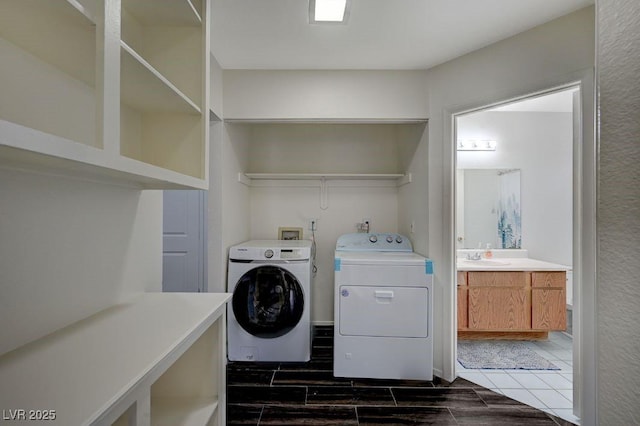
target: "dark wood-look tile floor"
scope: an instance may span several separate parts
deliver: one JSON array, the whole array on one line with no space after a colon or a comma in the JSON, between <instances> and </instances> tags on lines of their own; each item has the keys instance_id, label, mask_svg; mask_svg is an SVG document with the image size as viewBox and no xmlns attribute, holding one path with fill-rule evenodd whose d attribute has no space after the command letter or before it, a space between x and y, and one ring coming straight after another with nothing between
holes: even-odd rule
<instances>
[{"instance_id":1,"label":"dark wood-look tile floor","mask_svg":"<svg viewBox=\"0 0 640 426\"><path fill-rule=\"evenodd\" d=\"M227 369L227 425L238 425L399 425L537 425L564 426L572 424L460 378L451 383L437 378L431 381L391 380L337 378L332 375L333 337L333 327L316 327L314 333L312 359L309 363L253 363L229 362Z\"/></svg>"}]
</instances>

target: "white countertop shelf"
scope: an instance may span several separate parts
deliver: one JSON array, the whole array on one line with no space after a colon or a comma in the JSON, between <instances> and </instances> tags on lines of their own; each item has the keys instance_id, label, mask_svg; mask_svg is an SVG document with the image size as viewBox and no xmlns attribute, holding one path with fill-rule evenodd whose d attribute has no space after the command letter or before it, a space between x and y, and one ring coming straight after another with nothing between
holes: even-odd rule
<instances>
[{"instance_id":1,"label":"white countertop shelf","mask_svg":"<svg viewBox=\"0 0 640 426\"><path fill-rule=\"evenodd\" d=\"M47 424L74 425L90 424L108 419L112 408L127 401L133 394L148 393L152 384L225 312L225 306L231 295L227 293L144 293L129 301L114 306L0 357L0 398L4 407L49 410L56 410L56 420ZM182 417L209 415L216 410L217 400L198 401L185 411L183 403L169 404L162 408Z\"/></svg>"},{"instance_id":2,"label":"white countertop shelf","mask_svg":"<svg viewBox=\"0 0 640 426\"><path fill-rule=\"evenodd\" d=\"M153 426L173 426L177 425L186 426L198 426L205 425L218 407L218 401L214 401L205 398L197 399L190 398L186 399L170 398L158 398L151 401L152 412L158 417L153 422Z\"/></svg>"},{"instance_id":3,"label":"white countertop shelf","mask_svg":"<svg viewBox=\"0 0 640 426\"><path fill-rule=\"evenodd\" d=\"M90 179L105 179L147 189L186 188L207 189L206 181L130 158L108 154L103 149L83 144L4 120L0 120L0 166L37 169L42 172L59 173L64 175L83 176Z\"/></svg>"},{"instance_id":4,"label":"white countertop shelf","mask_svg":"<svg viewBox=\"0 0 640 426\"><path fill-rule=\"evenodd\" d=\"M458 271L570 271L573 269L569 266L528 258L507 258L500 257L491 259L483 259L476 261L457 258L456 265Z\"/></svg>"}]
</instances>

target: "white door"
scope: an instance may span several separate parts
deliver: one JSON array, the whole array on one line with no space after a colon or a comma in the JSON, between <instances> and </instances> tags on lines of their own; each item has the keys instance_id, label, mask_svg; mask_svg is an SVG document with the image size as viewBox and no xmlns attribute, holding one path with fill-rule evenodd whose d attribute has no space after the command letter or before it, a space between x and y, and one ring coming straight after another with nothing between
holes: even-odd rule
<instances>
[{"instance_id":1,"label":"white door","mask_svg":"<svg viewBox=\"0 0 640 426\"><path fill-rule=\"evenodd\" d=\"M195 190L164 190L163 208L164 212L163 221L163 292L206 292L206 243L205 211L206 201L206 192Z\"/></svg>"}]
</instances>

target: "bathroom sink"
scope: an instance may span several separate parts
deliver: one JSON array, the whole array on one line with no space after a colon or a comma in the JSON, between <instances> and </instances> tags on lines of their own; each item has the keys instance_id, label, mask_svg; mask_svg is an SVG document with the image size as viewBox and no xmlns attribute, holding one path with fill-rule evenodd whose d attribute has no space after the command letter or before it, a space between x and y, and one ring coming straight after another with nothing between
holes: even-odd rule
<instances>
[{"instance_id":1,"label":"bathroom sink","mask_svg":"<svg viewBox=\"0 0 640 426\"><path fill-rule=\"evenodd\" d=\"M473 260L467 259L462 259L462 263L463 262L467 264L495 266L503 266L511 264L509 263L511 262L501 261L500 260L484 259Z\"/></svg>"}]
</instances>

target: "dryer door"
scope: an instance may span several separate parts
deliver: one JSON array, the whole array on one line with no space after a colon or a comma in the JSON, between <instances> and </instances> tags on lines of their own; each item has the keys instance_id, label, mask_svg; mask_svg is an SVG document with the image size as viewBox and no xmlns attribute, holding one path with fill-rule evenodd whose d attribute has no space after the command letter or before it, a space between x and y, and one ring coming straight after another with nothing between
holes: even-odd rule
<instances>
[{"instance_id":1,"label":"dryer door","mask_svg":"<svg viewBox=\"0 0 640 426\"><path fill-rule=\"evenodd\" d=\"M257 337L266 338L275 338L286 334L296 326L302 317L304 306L304 296L302 286L293 274L286 270L274 265L263 265L255 268L245 273L238 281L233 292L232 304L233 312L238 323L245 331Z\"/></svg>"}]
</instances>

